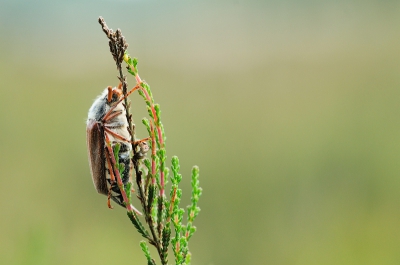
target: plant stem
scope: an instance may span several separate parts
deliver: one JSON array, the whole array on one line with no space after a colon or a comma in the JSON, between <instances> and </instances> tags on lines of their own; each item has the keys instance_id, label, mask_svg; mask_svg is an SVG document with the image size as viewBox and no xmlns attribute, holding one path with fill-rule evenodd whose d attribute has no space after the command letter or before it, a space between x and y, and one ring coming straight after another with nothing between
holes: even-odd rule
<instances>
[{"instance_id":1,"label":"plant stem","mask_svg":"<svg viewBox=\"0 0 400 265\"><path fill-rule=\"evenodd\" d=\"M141 86L140 87L144 94L148 102L150 102L151 106L151 110L153 114L155 127L156 127L157 132L160 145L160 148L164 148L164 143L161 126L160 127L160 122L156 114L155 106L153 100L145 89ZM164 197L165 193L165 187L164 189L165 184L163 167L160 166L160 197ZM136 81L141 80L141 79L138 73L136 75ZM159 162L163 163L162 161Z\"/></svg>"}]
</instances>

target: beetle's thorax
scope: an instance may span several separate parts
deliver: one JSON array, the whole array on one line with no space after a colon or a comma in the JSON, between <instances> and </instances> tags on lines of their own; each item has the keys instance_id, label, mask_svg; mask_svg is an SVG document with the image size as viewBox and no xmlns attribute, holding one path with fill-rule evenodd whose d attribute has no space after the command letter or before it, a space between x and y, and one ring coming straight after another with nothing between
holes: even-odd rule
<instances>
[{"instance_id":1,"label":"beetle's thorax","mask_svg":"<svg viewBox=\"0 0 400 265\"><path fill-rule=\"evenodd\" d=\"M126 111L123 105L123 101L117 103L122 97L122 92L119 88L115 88L107 87L103 92L94 102L89 110L87 124L91 121L95 121L106 127L126 139L130 139L130 135L127 129L128 125L126 115ZM104 117L114 105L115 107L112 111L112 113L120 113L120 114L106 121L102 121ZM122 142L121 139L116 138L109 134L110 142Z\"/></svg>"}]
</instances>

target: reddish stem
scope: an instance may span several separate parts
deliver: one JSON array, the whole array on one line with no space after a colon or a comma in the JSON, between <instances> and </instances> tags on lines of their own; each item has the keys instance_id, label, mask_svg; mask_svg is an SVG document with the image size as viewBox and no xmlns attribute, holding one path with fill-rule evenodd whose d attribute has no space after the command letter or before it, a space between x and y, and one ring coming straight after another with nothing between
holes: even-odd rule
<instances>
[{"instance_id":1,"label":"reddish stem","mask_svg":"<svg viewBox=\"0 0 400 265\"><path fill-rule=\"evenodd\" d=\"M152 182L153 186L155 183L156 165L154 157L155 157L156 153L156 143L155 136L154 127L152 122L150 122L151 133L152 149Z\"/></svg>"},{"instance_id":2,"label":"reddish stem","mask_svg":"<svg viewBox=\"0 0 400 265\"><path fill-rule=\"evenodd\" d=\"M158 124L158 120L156 114L155 108L154 107L154 103L151 98L147 91L141 85L140 87L144 94L148 102L151 102L151 110L154 118L154 122L157 130L158 138L160 142L160 147L162 148L164 147L164 143L162 133L161 127ZM164 197L165 193L164 187L165 185L164 178L164 173L162 169L162 167L160 167L160 187L161 185L160 192L160 197ZM137 73L135 77L138 84L139 85L140 85L142 81L139 75Z\"/></svg>"},{"instance_id":3,"label":"reddish stem","mask_svg":"<svg viewBox=\"0 0 400 265\"><path fill-rule=\"evenodd\" d=\"M151 98L146 90L142 87L141 88L146 97L147 101L151 102L151 108L153 115L155 124L157 124L157 119L156 112L154 107L154 103L153 103ZM162 140L162 138L160 141L161 144Z\"/></svg>"},{"instance_id":4,"label":"reddish stem","mask_svg":"<svg viewBox=\"0 0 400 265\"><path fill-rule=\"evenodd\" d=\"M164 189L164 184L165 186L164 181L164 172L160 171L160 185L161 187L160 192L160 196L163 197L164 197L165 192Z\"/></svg>"},{"instance_id":5,"label":"reddish stem","mask_svg":"<svg viewBox=\"0 0 400 265\"><path fill-rule=\"evenodd\" d=\"M180 249L180 244L178 241L176 244L176 253L179 253Z\"/></svg>"},{"instance_id":6,"label":"reddish stem","mask_svg":"<svg viewBox=\"0 0 400 265\"><path fill-rule=\"evenodd\" d=\"M166 221L168 224L171 220L171 217L173 210L174 205L176 197L176 192L177 188L175 187L173 190L173 194L171 199L169 211L168 217Z\"/></svg>"}]
</instances>

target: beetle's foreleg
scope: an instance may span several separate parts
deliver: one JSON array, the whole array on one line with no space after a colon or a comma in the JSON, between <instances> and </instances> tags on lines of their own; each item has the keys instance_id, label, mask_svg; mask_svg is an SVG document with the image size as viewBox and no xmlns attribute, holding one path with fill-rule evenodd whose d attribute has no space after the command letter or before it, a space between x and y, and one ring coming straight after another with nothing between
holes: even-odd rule
<instances>
[{"instance_id":1,"label":"beetle's foreleg","mask_svg":"<svg viewBox=\"0 0 400 265\"><path fill-rule=\"evenodd\" d=\"M118 105L120 103L127 97L135 91L139 89L140 87L140 85L137 85L133 88L128 92L127 92L126 96L122 96L121 99L118 100L108 111L102 120L104 123L104 118L110 115L110 114Z\"/></svg>"},{"instance_id":2,"label":"beetle's foreleg","mask_svg":"<svg viewBox=\"0 0 400 265\"><path fill-rule=\"evenodd\" d=\"M121 114L122 114L122 110L118 111L111 111L107 112L107 114L103 117L102 122L105 123L108 121L112 120L115 117Z\"/></svg>"}]
</instances>

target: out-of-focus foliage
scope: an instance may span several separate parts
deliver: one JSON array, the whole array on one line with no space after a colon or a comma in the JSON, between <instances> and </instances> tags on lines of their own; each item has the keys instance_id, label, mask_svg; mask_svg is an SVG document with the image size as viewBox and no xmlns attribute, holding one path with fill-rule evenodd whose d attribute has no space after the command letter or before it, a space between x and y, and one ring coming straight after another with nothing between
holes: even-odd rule
<instances>
[{"instance_id":1,"label":"out-of-focus foliage","mask_svg":"<svg viewBox=\"0 0 400 265\"><path fill-rule=\"evenodd\" d=\"M110 25L119 25L130 44L129 52L139 59L141 77L151 84L156 100L162 107L163 123L166 129L169 161L172 155L179 155L182 175L182 205L190 204L191 166L197 164L201 168L202 212L196 220L197 232L191 241L192 264L398 264L400 241L400 121L400 4L395 1L348 2L344 1L218 1L101 1L90 3L79 2L1 1L0 6L0 163L1 171L0 264L110 264L123 263L147 264L138 245L140 237L126 217L123 209L108 210L104 196L95 193L89 171L85 140L85 122L88 109L97 95L108 85L116 85L115 67L96 19L101 14ZM147 110L138 94L132 96L133 117L138 128L138 137L146 137L146 128L140 123Z\"/></svg>"}]
</instances>

